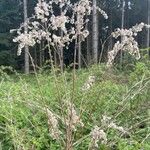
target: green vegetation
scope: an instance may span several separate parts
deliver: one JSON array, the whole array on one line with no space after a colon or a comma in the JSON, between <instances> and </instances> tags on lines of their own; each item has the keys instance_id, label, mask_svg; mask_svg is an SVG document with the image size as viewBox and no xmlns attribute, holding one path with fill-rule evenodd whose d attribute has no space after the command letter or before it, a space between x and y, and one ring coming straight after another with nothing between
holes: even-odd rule
<instances>
[{"instance_id":1,"label":"green vegetation","mask_svg":"<svg viewBox=\"0 0 150 150\"><path fill-rule=\"evenodd\" d=\"M150 150L150 44L149 36L150 26L150 0L103 0L99 1L95 0L69 0L65 1L47 0L34 0L30 1L26 0L0 0L0 150ZM140 36L136 36L138 32L142 32Z\"/></svg>"},{"instance_id":2,"label":"green vegetation","mask_svg":"<svg viewBox=\"0 0 150 150\"><path fill-rule=\"evenodd\" d=\"M117 125L121 126L128 131L126 134L122 134L112 129L106 131L108 140L107 144L100 144L100 149L105 150L137 150L141 149L146 150L150 149L149 135L150 131L149 125L150 121L150 112L149 108L150 104L149 98L150 88L150 75L149 64L139 62L130 70L122 72L114 69L108 70L104 65L98 66L94 66L88 69L76 70L74 92L72 89L72 72L66 72L62 75L56 72L56 76L52 73L40 73L27 76L18 74L14 75L7 75L13 73L10 69L1 67L0 72L0 105L0 149L5 150L21 150L19 149L28 150L56 150L63 149L57 141L51 138L49 131L48 119L44 109L46 107L59 116L62 110L61 101L70 99L72 96L72 91L74 94L73 102L75 105L77 113L81 113L81 119L84 124L83 128L77 126L77 130L74 134L74 143L80 139L83 138L82 142L78 142L73 148L77 150L87 150L90 142L90 136L88 136L95 125L101 126L101 121L102 115L106 115L112 118L112 119ZM90 88L90 89L86 91L80 90L88 78L90 76L95 76L96 80ZM60 129L64 136L65 134L65 129L60 122Z\"/></svg>"}]
</instances>

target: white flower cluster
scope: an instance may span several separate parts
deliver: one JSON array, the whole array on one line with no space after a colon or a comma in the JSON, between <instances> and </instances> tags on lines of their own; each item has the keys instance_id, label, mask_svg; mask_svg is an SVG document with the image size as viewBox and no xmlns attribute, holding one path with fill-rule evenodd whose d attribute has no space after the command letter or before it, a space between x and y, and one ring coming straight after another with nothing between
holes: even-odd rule
<instances>
[{"instance_id":1,"label":"white flower cluster","mask_svg":"<svg viewBox=\"0 0 150 150\"><path fill-rule=\"evenodd\" d=\"M90 89L93 85L95 82L96 77L94 76L89 76L88 79L84 84L82 88L82 91L86 91Z\"/></svg>"},{"instance_id":2,"label":"white flower cluster","mask_svg":"<svg viewBox=\"0 0 150 150\"><path fill-rule=\"evenodd\" d=\"M65 99L63 109L67 110L66 111L66 114L64 116L60 116L56 114L55 114L50 110L47 108L46 111L48 120L48 124L50 136L54 139L59 141L62 134L61 130L58 128L60 127L59 125L58 118L62 124L63 126L64 124L65 129L70 128L70 130L74 131L75 133L77 126L83 127L84 125L79 115L78 115L76 110L74 104L73 105L70 101L66 101Z\"/></svg>"},{"instance_id":3,"label":"white flower cluster","mask_svg":"<svg viewBox=\"0 0 150 150\"><path fill-rule=\"evenodd\" d=\"M56 48L68 46L73 40L78 38L78 35L80 35L82 41L89 35L89 31L85 29L85 25L89 20L84 16L87 16L91 14L92 8L91 4L89 0L81 0L73 4L71 4L70 0L38 0L38 2L35 8L35 12L33 16L29 19L22 25L20 27L17 32L18 35L13 41L18 43L18 55L20 55L22 51L22 49L26 46L33 46L37 43L39 43L43 40L47 40L48 44ZM28 29L28 33L24 33L24 29L25 25ZM100 9L102 14L106 17L106 14ZM54 8L56 8L56 5L59 10L60 10L60 14L58 14L58 10ZM60 36L60 32L61 30L62 34ZM67 13L70 12L72 13Z\"/></svg>"},{"instance_id":4,"label":"white flower cluster","mask_svg":"<svg viewBox=\"0 0 150 150\"><path fill-rule=\"evenodd\" d=\"M107 137L105 132L103 132L105 131L100 128L101 127L95 126L93 130L91 131L90 136L91 134L91 139L92 147L98 148L98 142L100 142L106 144L107 142Z\"/></svg>"},{"instance_id":5,"label":"white flower cluster","mask_svg":"<svg viewBox=\"0 0 150 150\"><path fill-rule=\"evenodd\" d=\"M52 138L58 140L60 137L61 132L58 127L58 121L55 115L48 109L46 110L47 112L48 117L47 115L48 119L49 131Z\"/></svg>"},{"instance_id":6,"label":"white flower cluster","mask_svg":"<svg viewBox=\"0 0 150 150\"><path fill-rule=\"evenodd\" d=\"M136 59L139 59L140 57L140 52L138 47L138 43L136 42L134 37L136 37L138 32L141 32L145 26L146 28L149 26L145 25L147 24L141 23L139 24L138 24L129 29L120 29L118 28L114 33L113 31L112 36L116 39L120 37L121 39L121 40L116 42L114 45L113 50L112 49L109 53L108 51L108 59L107 66L109 67L113 65L114 60L116 56L119 51L126 51L130 53L132 55L136 57Z\"/></svg>"},{"instance_id":7,"label":"white flower cluster","mask_svg":"<svg viewBox=\"0 0 150 150\"><path fill-rule=\"evenodd\" d=\"M67 15L66 17L63 13L61 14L63 15L59 16L52 15L50 19L53 31L54 30L58 30L58 28L61 28L64 33L67 33L67 30L65 25L67 25L65 24L69 22L69 20L67 20Z\"/></svg>"},{"instance_id":8,"label":"white flower cluster","mask_svg":"<svg viewBox=\"0 0 150 150\"><path fill-rule=\"evenodd\" d=\"M67 112L68 118L65 123L66 123L66 125L71 127L72 130L76 131L76 126L79 125L82 127L84 126L84 125L80 117L77 113L75 109L75 108L74 104L72 104L69 102L67 102Z\"/></svg>"},{"instance_id":9,"label":"white flower cluster","mask_svg":"<svg viewBox=\"0 0 150 150\"><path fill-rule=\"evenodd\" d=\"M76 39L78 34L83 34L82 39L86 38L89 34L84 25L85 21L84 15L89 15L91 11L91 7L89 1L90 0L83 0L74 4L71 4L69 0L52 0L48 2L44 0L38 0L38 2L35 8L35 13L32 17L31 19L30 19L19 28L17 32L18 36L12 41L19 43L18 48L18 55L20 55L22 50L26 45L29 46L33 46L37 43L40 43L43 39L47 41L52 46L59 47L63 47L69 44L72 40ZM54 9L54 4L57 5L61 12L59 15L55 15L57 14L55 7ZM24 28L26 25L28 29L28 33L24 33ZM72 11L72 16L70 15L66 16L68 11ZM77 31L77 27L80 23L80 32ZM77 15L79 15L79 22L77 22ZM62 31L63 35L60 35L60 31ZM69 25L70 27L65 27Z\"/></svg>"},{"instance_id":10,"label":"white flower cluster","mask_svg":"<svg viewBox=\"0 0 150 150\"><path fill-rule=\"evenodd\" d=\"M38 2L35 8L35 14L38 20L39 18L43 23L47 21L47 17L50 15L49 10L51 8L50 5L43 0L38 0Z\"/></svg>"},{"instance_id":11,"label":"white flower cluster","mask_svg":"<svg viewBox=\"0 0 150 150\"><path fill-rule=\"evenodd\" d=\"M86 14L90 15L91 13L92 7L91 9L90 1L88 0L80 0L79 2L75 4L73 9L75 10L73 11L81 15L85 16Z\"/></svg>"},{"instance_id":12,"label":"white flower cluster","mask_svg":"<svg viewBox=\"0 0 150 150\"><path fill-rule=\"evenodd\" d=\"M124 134L125 133L127 133L125 129L123 127L119 126L118 126L112 121L111 117L105 116L103 116L101 120L101 124L102 124L101 128L97 126L95 126L93 130L92 130L90 134L91 136L91 147L95 147L98 148L98 143L100 142L106 144L108 140L107 137L107 135L105 131L106 130L110 128L117 130Z\"/></svg>"},{"instance_id":13,"label":"white flower cluster","mask_svg":"<svg viewBox=\"0 0 150 150\"><path fill-rule=\"evenodd\" d=\"M108 16L105 11L98 7L97 6L97 10L102 14L105 19L108 19Z\"/></svg>"},{"instance_id":14,"label":"white flower cluster","mask_svg":"<svg viewBox=\"0 0 150 150\"><path fill-rule=\"evenodd\" d=\"M13 38L13 42L19 42L20 43L18 47L18 51L17 54L20 55L22 50L26 45L30 46L34 46L35 42L35 41L30 34L24 33L23 35L22 32L19 36L14 39Z\"/></svg>"},{"instance_id":15,"label":"white flower cluster","mask_svg":"<svg viewBox=\"0 0 150 150\"><path fill-rule=\"evenodd\" d=\"M90 15L91 13L92 8L90 3L89 0L81 0L75 4L73 8L74 14L72 18L71 23L74 23L75 25L75 30L76 34L73 37L75 40L78 36L79 34L81 38L80 40L82 41L89 35L89 31L85 29L85 23L86 23L90 20L86 19L85 20L85 16Z\"/></svg>"},{"instance_id":16,"label":"white flower cluster","mask_svg":"<svg viewBox=\"0 0 150 150\"><path fill-rule=\"evenodd\" d=\"M103 118L101 119L102 127L111 128L119 131L123 133L126 133L126 130L122 127L117 125L112 121L111 117L110 117L103 115Z\"/></svg>"},{"instance_id":17,"label":"white flower cluster","mask_svg":"<svg viewBox=\"0 0 150 150\"><path fill-rule=\"evenodd\" d=\"M115 123L111 122L108 127L114 129L115 129L123 133L126 133L125 129L123 127L119 126L118 127Z\"/></svg>"}]
</instances>

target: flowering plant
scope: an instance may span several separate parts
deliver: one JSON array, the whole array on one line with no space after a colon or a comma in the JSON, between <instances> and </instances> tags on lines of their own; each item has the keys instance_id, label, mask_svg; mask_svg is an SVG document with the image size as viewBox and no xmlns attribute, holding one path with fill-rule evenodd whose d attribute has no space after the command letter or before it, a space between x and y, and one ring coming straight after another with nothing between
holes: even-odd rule
<instances>
[{"instance_id":1,"label":"flowering plant","mask_svg":"<svg viewBox=\"0 0 150 150\"><path fill-rule=\"evenodd\" d=\"M114 44L113 51L112 49L109 53L108 51L108 59L107 66L112 66L115 58L119 51L126 51L130 53L132 55L136 57L136 59L140 59L140 53L137 41L136 42L135 38L137 35L137 33L142 31L144 27L149 28L150 26L143 23L139 23L141 24L138 24L129 29L119 29L119 27L116 31L112 33L112 37L115 37L113 38L118 39L120 36L120 40L119 40Z\"/></svg>"},{"instance_id":2,"label":"flowering plant","mask_svg":"<svg viewBox=\"0 0 150 150\"><path fill-rule=\"evenodd\" d=\"M13 41L19 43L18 48L18 55L20 55L22 51L22 50L26 45L29 46L33 46L37 43L39 43L43 40L46 40L47 43L54 48L58 48L67 46L71 42L75 39L76 39L79 34L81 35L83 39L87 37L89 33L85 28L84 24L89 20L85 19L85 17L91 13L91 3L87 0L82 0L73 4L71 4L70 0L51 0L53 1L38 0L38 2L35 8L35 14L24 23L23 23L17 31L18 36L13 39ZM24 27L27 26L28 30L28 32L24 32ZM60 36L60 30L62 34Z\"/></svg>"}]
</instances>

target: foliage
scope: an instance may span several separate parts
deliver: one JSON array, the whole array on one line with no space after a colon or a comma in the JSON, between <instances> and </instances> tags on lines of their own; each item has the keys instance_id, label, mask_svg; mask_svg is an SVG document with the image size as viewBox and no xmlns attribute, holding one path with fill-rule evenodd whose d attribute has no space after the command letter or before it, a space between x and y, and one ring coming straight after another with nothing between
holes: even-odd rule
<instances>
[{"instance_id":1,"label":"foliage","mask_svg":"<svg viewBox=\"0 0 150 150\"><path fill-rule=\"evenodd\" d=\"M10 149L18 150L23 149L23 150L34 149L41 150L50 149L55 150L59 149L72 150L94 150L103 149L101 150L118 149L133 150L144 149L148 150L150 146L149 139L150 135L149 128L149 107L150 79L149 60L147 59L148 53L142 50L143 55L139 62L136 61L131 58L131 65L128 60L130 58L125 54L127 60L120 65L125 65L121 71L114 67L110 68L103 64L98 66L94 66L84 69L76 70L76 51L73 56L74 57L73 70L65 71L60 73L60 69L53 65L53 56L52 49L57 49L55 52L61 48L66 48L70 42L75 41L76 43L83 41L77 37L87 37L88 33L86 26L87 21L86 18L91 12L91 4L88 0L72 3L69 1L53 1L49 3L43 0L39 0L35 8L35 15L31 17L24 25L23 23L17 32L18 36L13 40L19 43L19 55L24 46L39 46L37 43L41 44L39 49L46 45L46 50L48 47L49 53L44 54L46 65L37 72L35 63L31 55L30 59L35 72L28 76L19 74L10 67L0 66L0 73L0 148L5 150ZM9 4L14 4L14 2L20 5L19 1L0 1L0 26L6 24L6 28L1 28L7 31L1 31L0 38L0 60L0 64L13 66L16 62L14 57L11 53L10 48L12 45L9 41L10 37L7 29L11 27L14 20L18 23L19 9L15 9L17 5L13 5L12 11ZM142 23L134 26L128 30L124 29L117 29L113 34L114 38L122 37L121 42L117 42L111 52L107 65L112 65L117 53L121 50L128 51L133 55L137 54L139 57L139 50L133 37L146 25ZM120 1L115 1L112 8L110 8L112 1L102 1L104 8L110 7L108 9L114 12L116 8L122 8ZM97 7L96 9L106 18L108 18L104 11ZM115 26L111 18L110 22L111 27L110 32ZM24 26L28 25L28 33L24 32ZM70 49L74 48L76 50L76 45L73 45ZM60 28L63 34L60 36ZM36 51L35 49L35 58L37 58ZM117 15L119 11L122 9L117 9ZM107 33L107 28L104 29Z\"/></svg>"},{"instance_id":2,"label":"foliage","mask_svg":"<svg viewBox=\"0 0 150 150\"><path fill-rule=\"evenodd\" d=\"M0 51L0 65L2 65L16 67L15 61L15 57L10 51L4 50L6 51Z\"/></svg>"},{"instance_id":3,"label":"foliage","mask_svg":"<svg viewBox=\"0 0 150 150\"><path fill-rule=\"evenodd\" d=\"M20 18L19 9L21 9L17 6L19 6L19 1L17 0L12 1L6 0L5 1L1 0L0 3L0 28L1 26L0 31L2 33L6 33L6 32L8 33L10 29L11 28L15 26L16 26L17 20L18 22Z\"/></svg>"},{"instance_id":4,"label":"foliage","mask_svg":"<svg viewBox=\"0 0 150 150\"><path fill-rule=\"evenodd\" d=\"M130 75L131 82L132 81L140 81L142 77L145 78L149 78L150 76L150 70L149 72L148 67L145 63L141 62L137 62L134 68L134 70Z\"/></svg>"},{"instance_id":5,"label":"foliage","mask_svg":"<svg viewBox=\"0 0 150 150\"><path fill-rule=\"evenodd\" d=\"M104 150L115 149L128 149L137 150L143 148L147 150L149 149L149 142L148 138L149 133L148 120L149 120L148 113L148 99L150 90L149 81L145 75L141 81L140 79L136 80L130 79L131 74L130 75L118 73L114 71L109 72L105 68L105 66L94 66L91 68L77 71L75 83L74 104L79 115L81 110L81 118L84 124L84 127L77 126L77 130L74 133L74 138L73 142L77 142L73 149L83 150L88 149L88 146L91 140L89 136L88 136L95 125L100 127L105 130L102 126L101 122L103 114L111 117L113 121L117 123L119 126L123 126L129 133L124 135L113 129L106 130L108 140L108 144L100 144L100 148ZM40 74L27 76L23 75L8 76L6 80L1 80L0 89L1 87L0 95L1 99L0 100L1 105L0 108L0 134L1 146L3 150L12 149L50 149L54 150L62 148L57 140L52 139L51 134L49 131L49 125L47 120L47 116L44 110L45 106L59 116L61 114L61 110L60 100L64 99L66 102L72 90L72 74L65 71L63 75L57 75L57 81L55 84L53 73L47 74ZM149 72L149 69L143 66L145 64L138 63L133 75L137 77L144 72ZM96 76L95 80L87 91L82 91L82 86L86 83L89 76ZM59 121L60 128L65 136L65 130L63 124Z\"/></svg>"}]
</instances>

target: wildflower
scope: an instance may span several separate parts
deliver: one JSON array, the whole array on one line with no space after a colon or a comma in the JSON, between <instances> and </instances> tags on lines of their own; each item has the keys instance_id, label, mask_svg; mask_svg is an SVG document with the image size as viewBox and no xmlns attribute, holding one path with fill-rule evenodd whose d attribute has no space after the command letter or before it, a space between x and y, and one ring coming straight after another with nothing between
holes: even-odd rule
<instances>
[{"instance_id":1,"label":"wildflower","mask_svg":"<svg viewBox=\"0 0 150 150\"><path fill-rule=\"evenodd\" d=\"M102 126L107 128L111 128L119 131L123 133L126 133L125 129L122 127L117 125L112 121L111 117L106 116L104 115L101 120Z\"/></svg>"},{"instance_id":2,"label":"wildflower","mask_svg":"<svg viewBox=\"0 0 150 150\"><path fill-rule=\"evenodd\" d=\"M93 85L95 82L95 76L89 76L88 80L85 82L82 88L82 91L86 91L90 89Z\"/></svg>"},{"instance_id":3,"label":"wildflower","mask_svg":"<svg viewBox=\"0 0 150 150\"><path fill-rule=\"evenodd\" d=\"M92 131L91 130L90 136L91 134L91 139L92 147L97 147L98 149L98 142L100 142L106 144L107 142L107 137L105 132L103 132L105 131L101 129L97 126L96 125Z\"/></svg>"},{"instance_id":4,"label":"wildflower","mask_svg":"<svg viewBox=\"0 0 150 150\"><path fill-rule=\"evenodd\" d=\"M68 21L66 16L62 13L60 16L56 16L52 15L51 19L49 20L51 20L51 24L53 29L56 30L60 27L64 33L67 33L66 29L67 30L65 26Z\"/></svg>"},{"instance_id":5,"label":"wildflower","mask_svg":"<svg viewBox=\"0 0 150 150\"><path fill-rule=\"evenodd\" d=\"M89 35L89 31L88 30L84 30L82 33L83 37L85 38Z\"/></svg>"},{"instance_id":6,"label":"wildflower","mask_svg":"<svg viewBox=\"0 0 150 150\"><path fill-rule=\"evenodd\" d=\"M137 33L142 31L142 30L145 26L146 28L149 26L145 25L147 24L141 23L139 24L138 24L127 30L128 29L119 29L119 28L114 32L112 34L112 38L113 36L116 40L119 37L121 37L121 41L117 41L114 45L113 50L112 49L109 53L108 51L108 60L107 65L108 67L112 66L113 63L115 58L119 51L126 51L130 53L131 55L135 56L136 59L140 59L140 51L138 47L138 43L136 42L134 37L137 36Z\"/></svg>"},{"instance_id":7,"label":"wildflower","mask_svg":"<svg viewBox=\"0 0 150 150\"><path fill-rule=\"evenodd\" d=\"M127 133L126 132L123 127L119 126L118 127L115 123L111 122L108 127L114 129L115 129L123 133Z\"/></svg>"},{"instance_id":8,"label":"wildflower","mask_svg":"<svg viewBox=\"0 0 150 150\"><path fill-rule=\"evenodd\" d=\"M110 117L103 115L101 120L102 126L108 126L109 122L110 124L111 117Z\"/></svg>"},{"instance_id":9,"label":"wildflower","mask_svg":"<svg viewBox=\"0 0 150 150\"><path fill-rule=\"evenodd\" d=\"M32 35L30 34L24 33L26 34L21 34L17 37L14 39L12 40L15 42L19 42L20 43L18 47L18 55L22 54L21 53L21 49L27 45L30 46L36 45L34 44L36 43Z\"/></svg>"},{"instance_id":10,"label":"wildflower","mask_svg":"<svg viewBox=\"0 0 150 150\"><path fill-rule=\"evenodd\" d=\"M20 55L22 51L22 49L26 46L33 46L36 44L34 43L39 43L43 40L46 40L51 46L61 48L66 46L67 47L73 40L78 38L79 34L82 42L88 36L89 32L86 30L85 25L89 20L84 17L91 14L92 8L91 4L89 0L82 0L77 2L73 4L71 4L70 0L53 0L48 2L45 0L38 0L37 4L35 7L34 12L35 10L34 15L21 25L17 32L18 35L13 41L18 43L18 55ZM56 13L54 7L56 4L61 11L61 14L57 15L55 15L59 13ZM108 18L107 17L104 11L100 10L102 15L106 18ZM24 27L27 27L27 33L24 33ZM69 10L73 13L71 15L67 15ZM70 27L70 25L71 25L70 29L66 27L68 23ZM63 33L60 37L60 30ZM15 31L17 30L11 30L11 32ZM52 32L55 31L57 32Z\"/></svg>"},{"instance_id":11,"label":"wildflower","mask_svg":"<svg viewBox=\"0 0 150 150\"><path fill-rule=\"evenodd\" d=\"M98 7L97 6L97 10L102 14L105 19L108 19L108 16L105 11Z\"/></svg>"},{"instance_id":12,"label":"wildflower","mask_svg":"<svg viewBox=\"0 0 150 150\"><path fill-rule=\"evenodd\" d=\"M48 109L45 111L47 111L48 119L49 131L52 138L58 140L60 137L61 132L58 127L58 121L55 115Z\"/></svg>"},{"instance_id":13,"label":"wildflower","mask_svg":"<svg viewBox=\"0 0 150 150\"><path fill-rule=\"evenodd\" d=\"M82 127L84 126L84 125L80 117L79 115L78 117L76 110L75 111L75 106L69 102L67 102L67 111L68 119L66 121L66 125L69 126L70 125L73 130L76 131L76 126L79 125Z\"/></svg>"},{"instance_id":14,"label":"wildflower","mask_svg":"<svg viewBox=\"0 0 150 150\"><path fill-rule=\"evenodd\" d=\"M49 15L49 4L47 3L43 0L38 0L38 2L35 8L35 14L37 18L38 19L39 19L43 22L44 22L48 19L46 17L50 16Z\"/></svg>"}]
</instances>

